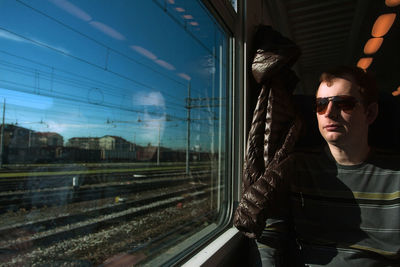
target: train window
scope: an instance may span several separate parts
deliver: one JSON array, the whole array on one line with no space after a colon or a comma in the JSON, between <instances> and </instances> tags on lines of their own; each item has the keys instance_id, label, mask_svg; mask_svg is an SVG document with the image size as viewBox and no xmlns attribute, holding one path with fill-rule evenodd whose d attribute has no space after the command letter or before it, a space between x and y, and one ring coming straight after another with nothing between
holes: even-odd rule
<instances>
[{"instance_id":1,"label":"train window","mask_svg":"<svg viewBox=\"0 0 400 267\"><path fill-rule=\"evenodd\" d=\"M14 1L0 1L1 12L0 25L0 104L1 108L0 163L0 261L5 265L74 266L146 264L159 265L171 260L182 251L219 228L224 221L228 200L226 187L229 162L226 144L229 140L230 81L228 75L230 68L230 36L217 22L201 1L165 0L142 1L68 0L18 0Z\"/></svg>"},{"instance_id":2,"label":"train window","mask_svg":"<svg viewBox=\"0 0 400 267\"><path fill-rule=\"evenodd\" d=\"M237 12L237 5L238 3L237 2L239 1L235 0L230 0L230 2L235 11Z\"/></svg>"}]
</instances>

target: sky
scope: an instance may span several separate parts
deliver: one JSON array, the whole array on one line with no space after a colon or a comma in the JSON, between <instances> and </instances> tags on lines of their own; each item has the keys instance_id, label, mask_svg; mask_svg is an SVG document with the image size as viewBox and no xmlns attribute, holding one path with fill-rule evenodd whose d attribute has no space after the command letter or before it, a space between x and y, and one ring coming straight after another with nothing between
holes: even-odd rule
<instances>
[{"instance_id":1,"label":"sky","mask_svg":"<svg viewBox=\"0 0 400 267\"><path fill-rule=\"evenodd\" d=\"M0 0L1 15L0 20L0 107L5 102L5 121L40 132L56 132L64 136L64 142L73 137L100 137L106 135L120 136L129 141L142 145L153 144L176 148L185 148L187 143L187 100L190 89L190 143L204 151L214 150L217 146L220 129L225 137L227 85L227 56L228 36L216 23L199 1L169 0L132 1L128 0L107 1L103 0L15 0Z\"/></svg>"}]
</instances>

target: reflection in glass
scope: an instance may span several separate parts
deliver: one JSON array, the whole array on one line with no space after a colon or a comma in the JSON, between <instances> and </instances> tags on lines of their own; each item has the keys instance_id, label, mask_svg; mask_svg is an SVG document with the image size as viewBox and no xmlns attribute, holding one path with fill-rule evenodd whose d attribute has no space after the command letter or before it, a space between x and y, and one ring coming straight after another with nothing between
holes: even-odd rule
<instances>
[{"instance_id":1,"label":"reflection in glass","mask_svg":"<svg viewBox=\"0 0 400 267\"><path fill-rule=\"evenodd\" d=\"M2 12L9 15L0 17L0 104L1 108L0 199L0 266L44 265L96 266L100 264L145 264L152 260L155 265L161 264L200 238L196 233L208 233L216 228L223 213L225 177L227 73L227 36L210 15L200 1L104 1L46 0L1 1Z\"/></svg>"}]
</instances>

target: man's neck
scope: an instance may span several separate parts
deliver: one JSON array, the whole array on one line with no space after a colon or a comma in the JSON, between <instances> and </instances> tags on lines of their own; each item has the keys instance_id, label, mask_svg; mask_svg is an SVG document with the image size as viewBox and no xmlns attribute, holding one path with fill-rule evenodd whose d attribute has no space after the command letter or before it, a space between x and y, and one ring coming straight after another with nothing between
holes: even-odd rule
<instances>
[{"instance_id":1,"label":"man's neck","mask_svg":"<svg viewBox=\"0 0 400 267\"><path fill-rule=\"evenodd\" d=\"M349 148L337 146L336 145L328 144L327 148L335 161L340 164L343 165L355 165L359 164L363 162L367 159L370 149L371 148L367 145L356 147Z\"/></svg>"}]
</instances>

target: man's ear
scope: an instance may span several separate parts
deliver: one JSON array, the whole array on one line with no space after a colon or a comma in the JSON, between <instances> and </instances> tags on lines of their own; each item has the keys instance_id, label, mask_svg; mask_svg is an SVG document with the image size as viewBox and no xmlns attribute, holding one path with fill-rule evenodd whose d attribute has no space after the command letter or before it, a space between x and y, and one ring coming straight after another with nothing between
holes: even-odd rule
<instances>
[{"instance_id":1,"label":"man's ear","mask_svg":"<svg viewBox=\"0 0 400 267\"><path fill-rule=\"evenodd\" d=\"M367 123L370 125L374 122L378 115L379 110L379 106L378 103L375 102L370 104L369 105L366 110L367 119Z\"/></svg>"}]
</instances>

